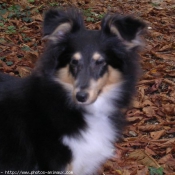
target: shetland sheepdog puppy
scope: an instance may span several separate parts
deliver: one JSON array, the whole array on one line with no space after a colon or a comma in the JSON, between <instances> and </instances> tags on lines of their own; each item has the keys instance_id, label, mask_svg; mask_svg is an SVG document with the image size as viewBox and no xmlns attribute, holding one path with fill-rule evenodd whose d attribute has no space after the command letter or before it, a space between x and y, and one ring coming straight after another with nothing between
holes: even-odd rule
<instances>
[{"instance_id":1,"label":"shetland sheepdog puppy","mask_svg":"<svg viewBox=\"0 0 175 175\"><path fill-rule=\"evenodd\" d=\"M139 65L138 56L137 52L139 47L142 43L139 37L146 25L140 21L129 16L111 15L106 15L101 23L101 30L87 30L84 25L82 17L78 10L74 9L59 10L51 9L45 15L43 26L44 39L47 40L46 49L31 75L22 79L0 74L0 174L7 174L7 171L11 171L17 174L20 171L28 171L37 174L43 173L48 174L48 171L57 171L61 174L65 174L69 170L75 175L93 175L105 161L113 156L114 144L121 135L121 132L125 125L125 118L122 112L129 104L131 100L138 75Z\"/></svg>"}]
</instances>

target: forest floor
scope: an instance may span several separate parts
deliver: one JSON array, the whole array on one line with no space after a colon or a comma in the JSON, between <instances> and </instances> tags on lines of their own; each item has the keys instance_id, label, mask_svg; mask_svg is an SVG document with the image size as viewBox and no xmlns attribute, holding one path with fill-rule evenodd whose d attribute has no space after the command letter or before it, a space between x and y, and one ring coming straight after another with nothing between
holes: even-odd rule
<instances>
[{"instance_id":1,"label":"forest floor","mask_svg":"<svg viewBox=\"0 0 175 175\"><path fill-rule=\"evenodd\" d=\"M0 0L0 71L13 75L24 77L29 75L40 54L43 52L42 31L43 12L52 7L57 7L71 5L75 6L82 10L87 28L92 29L100 29L100 22L105 13L110 13L129 14L144 21L147 25L147 32L145 36L145 44L144 48L140 54L141 56L142 75L137 85L137 94L135 95L132 107L126 113L129 125L124 132L122 141L116 144L116 156L105 164L99 174L108 175L175 175L175 0L111 0L47 0Z\"/></svg>"}]
</instances>

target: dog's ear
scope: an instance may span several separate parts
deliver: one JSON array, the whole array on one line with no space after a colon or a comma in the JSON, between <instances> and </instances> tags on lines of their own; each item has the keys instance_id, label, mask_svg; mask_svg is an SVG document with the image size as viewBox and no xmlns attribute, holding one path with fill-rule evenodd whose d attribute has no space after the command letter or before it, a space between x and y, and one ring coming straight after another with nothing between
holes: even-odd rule
<instances>
[{"instance_id":1,"label":"dog's ear","mask_svg":"<svg viewBox=\"0 0 175 175\"><path fill-rule=\"evenodd\" d=\"M141 45L143 44L140 41L140 37L139 37L143 32L146 26L145 23L144 23L139 20L133 18L129 16L111 15L106 15L102 21L102 30L104 33L117 36L126 46L129 49L134 48Z\"/></svg>"},{"instance_id":2,"label":"dog's ear","mask_svg":"<svg viewBox=\"0 0 175 175\"><path fill-rule=\"evenodd\" d=\"M83 19L79 11L75 9L71 8L73 9L60 10L52 9L46 12L45 14L43 26L44 40L50 40L54 42L58 42L62 39L68 34L72 32L75 32L79 30L84 27Z\"/></svg>"}]
</instances>

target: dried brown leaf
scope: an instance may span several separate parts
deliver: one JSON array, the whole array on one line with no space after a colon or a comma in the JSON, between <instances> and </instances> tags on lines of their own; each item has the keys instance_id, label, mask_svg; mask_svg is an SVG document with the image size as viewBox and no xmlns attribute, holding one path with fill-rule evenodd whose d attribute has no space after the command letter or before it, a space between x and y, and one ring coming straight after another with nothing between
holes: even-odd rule
<instances>
[{"instance_id":1,"label":"dried brown leaf","mask_svg":"<svg viewBox=\"0 0 175 175\"><path fill-rule=\"evenodd\" d=\"M136 150L129 154L128 159L131 159L141 163L142 164L149 167L149 166L159 168L157 167L161 167L160 166L156 160L150 156L143 150Z\"/></svg>"},{"instance_id":2,"label":"dried brown leaf","mask_svg":"<svg viewBox=\"0 0 175 175\"><path fill-rule=\"evenodd\" d=\"M154 105L150 100L146 99L142 104L143 107L148 106L153 106Z\"/></svg>"},{"instance_id":3,"label":"dried brown leaf","mask_svg":"<svg viewBox=\"0 0 175 175\"><path fill-rule=\"evenodd\" d=\"M170 154L168 154L166 155L160 159L159 160L158 162L161 164L163 164L167 162L168 160L172 158L172 155Z\"/></svg>"},{"instance_id":4,"label":"dried brown leaf","mask_svg":"<svg viewBox=\"0 0 175 175\"><path fill-rule=\"evenodd\" d=\"M166 51L172 49L173 45L172 43L165 45L158 50L160 51Z\"/></svg>"},{"instance_id":5,"label":"dried brown leaf","mask_svg":"<svg viewBox=\"0 0 175 175\"><path fill-rule=\"evenodd\" d=\"M130 175L132 174L128 171L130 170L124 170L122 174L123 175Z\"/></svg>"},{"instance_id":6,"label":"dried brown leaf","mask_svg":"<svg viewBox=\"0 0 175 175\"><path fill-rule=\"evenodd\" d=\"M148 171L149 173L148 168L146 165L145 167L144 167L141 169L137 170L137 175L149 175Z\"/></svg>"},{"instance_id":7,"label":"dried brown leaf","mask_svg":"<svg viewBox=\"0 0 175 175\"><path fill-rule=\"evenodd\" d=\"M174 61L174 56L173 56L170 54L166 54L155 52L152 51L152 53L155 57L160 58L166 60L170 60Z\"/></svg>"},{"instance_id":8,"label":"dried brown leaf","mask_svg":"<svg viewBox=\"0 0 175 175\"><path fill-rule=\"evenodd\" d=\"M155 111L156 107L148 106L144 107L142 109L145 114L147 117L151 117L155 116Z\"/></svg>"},{"instance_id":9,"label":"dried brown leaf","mask_svg":"<svg viewBox=\"0 0 175 175\"><path fill-rule=\"evenodd\" d=\"M157 139L158 139L163 136L166 132L165 130L161 130L159 131L151 132L150 135L152 138L156 140Z\"/></svg>"},{"instance_id":10,"label":"dried brown leaf","mask_svg":"<svg viewBox=\"0 0 175 175\"><path fill-rule=\"evenodd\" d=\"M146 146L145 151L147 154L153 156L151 155L156 155L156 153L151 149L147 147Z\"/></svg>"},{"instance_id":11,"label":"dried brown leaf","mask_svg":"<svg viewBox=\"0 0 175 175\"><path fill-rule=\"evenodd\" d=\"M30 75L31 73L31 68L29 67L22 66L18 66L16 70L19 72L20 77L26 77Z\"/></svg>"},{"instance_id":12,"label":"dried brown leaf","mask_svg":"<svg viewBox=\"0 0 175 175\"><path fill-rule=\"evenodd\" d=\"M162 126L158 125L144 125L146 126L142 125L144 126L138 126L138 129L141 131L153 131L158 130L162 128Z\"/></svg>"},{"instance_id":13,"label":"dried brown leaf","mask_svg":"<svg viewBox=\"0 0 175 175\"><path fill-rule=\"evenodd\" d=\"M175 115L175 104L174 104L166 103L168 104L164 104L163 103L162 108L163 106L162 111L169 115Z\"/></svg>"},{"instance_id":14,"label":"dried brown leaf","mask_svg":"<svg viewBox=\"0 0 175 175\"><path fill-rule=\"evenodd\" d=\"M132 122L134 122L139 121L143 119L143 117L138 117L140 116L136 117L129 117L128 116L127 121Z\"/></svg>"}]
</instances>

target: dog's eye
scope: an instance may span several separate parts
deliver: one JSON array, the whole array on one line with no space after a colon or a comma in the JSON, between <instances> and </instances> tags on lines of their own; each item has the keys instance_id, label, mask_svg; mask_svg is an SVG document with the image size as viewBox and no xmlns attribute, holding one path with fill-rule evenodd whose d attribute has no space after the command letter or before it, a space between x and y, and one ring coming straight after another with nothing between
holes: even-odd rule
<instances>
[{"instance_id":1,"label":"dog's eye","mask_svg":"<svg viewBox=\"0 0 175 175\"><path fill-rule=\"evenodd\" d=\"M70 63L72 66L76 66L78 64L78 60L74 59L72 59Z\"/></svg>"},{"instance_id":2,"label":"dog's eye","mask_svg":"<svg viewBox=\"0 0 175 175\"><path fill-rule=\"evenodd\" d=\"M97 60L96 63L96 65L104 65L102 66L106 65L106 64L105 60Z\"/></svg>"}]
</instances>

